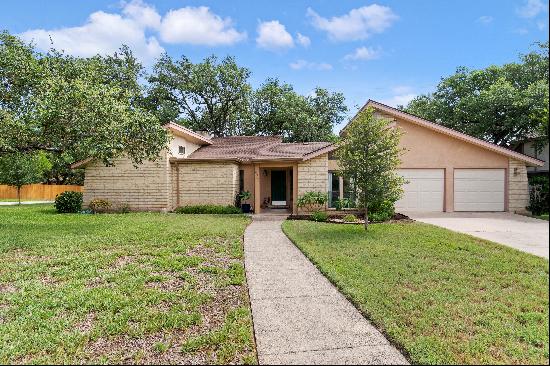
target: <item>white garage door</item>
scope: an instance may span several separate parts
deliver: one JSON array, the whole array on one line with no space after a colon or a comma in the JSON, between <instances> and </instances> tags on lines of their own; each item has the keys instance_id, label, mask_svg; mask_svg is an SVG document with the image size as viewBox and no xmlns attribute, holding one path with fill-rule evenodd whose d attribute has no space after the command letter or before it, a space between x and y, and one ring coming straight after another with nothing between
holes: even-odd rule
<instances>
[{"instance_id":1,"label":"white garage door","mask_svg":"<svg viewBox=\"0 0 550 366\"><path fill-rule=\"evenodd\" d=\"M505 179L504 169L454 169L454 211L504 211L504 201Z\"/></svg>"},{"instance_id":2,"label":"white garage door","mask_svg":"<svg viewBox=\"0 0 550 366\"><path fill-rule=\"evenodd\" d=\"M439 212L443 211L444 199L444 169L402 169L398 171L409 183L403 186L404 192L403 196L400 200L396 202L396 210L399 212Z\"/></svg>"}]
</instances>

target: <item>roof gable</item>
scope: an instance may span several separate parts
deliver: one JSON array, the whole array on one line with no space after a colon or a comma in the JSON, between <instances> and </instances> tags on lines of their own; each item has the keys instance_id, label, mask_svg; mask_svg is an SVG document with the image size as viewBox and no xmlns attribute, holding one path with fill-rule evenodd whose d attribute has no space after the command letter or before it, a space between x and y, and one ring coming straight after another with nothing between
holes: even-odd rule
<instances>
[{"instance_id":1,"label":"roof gable","mask_svg":"<svg viewBox=\"0 0 550 366\"><path fill-rule=\"evenodd\" d=\"M399 110L381 103L369 99L366 104L360 110L371 107L378 111L389 115L395 117L449 136L478 146L491 151L513 158L534 166L543 166L544 162L542 161L500 146L460 132L430 121ZM341 134L344 132L349 123L342 129ZM354 120L355 116L350 122Z\"/></svg>"}]
</instances>

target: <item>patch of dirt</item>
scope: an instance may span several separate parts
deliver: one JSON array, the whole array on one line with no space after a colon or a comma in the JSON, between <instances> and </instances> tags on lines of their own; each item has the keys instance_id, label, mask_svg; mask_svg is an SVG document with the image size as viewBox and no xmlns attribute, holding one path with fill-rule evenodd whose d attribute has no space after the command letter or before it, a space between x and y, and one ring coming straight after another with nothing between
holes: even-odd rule
<instances>
[{"instance_id":1,"label":"patch of dirt","mask_svg":"<svg viewBox=\"0 0 550 366\"><path fill-rule=\"evenodd\" d=\"M117 269L121 268L129 264L134 262L136 258L135 256L120 256L122 257L118 257L112 265L112 268Z\"/></svg>"},{"instance_id":2,"label":"patch of dirt","mask_svg":"<svg viewBox=\"0 0 550 366\"><path fill-rule=\"evenodd\" d=\"M153 288L164 291L174 291L183 288L186 282L183 278L179 277L176 273L168 272L152 272L151 275L164 277L168 278L160 281L150 281L144 285L149 288Z\"/></svg>"},{"instance_id":3,"label":"patch of dirt","mask_svg":"<svg viewBox=\"0 0 550 366\"><path fill-rule=\"evenodd\" d=\"M82 333L88 333L93 327L93 325L97 317L97 316L94 312L90 312L92 313L87 314L85 318L81 321L79 323L75 324L75 328L81 332Z\"/></svg>"},{"instance_id":4,"label":"patch of dirt","mask_svg":"<svg viewBox=\"0 0 550 366\"><path fill-rule=\"evenodd\" d=\"M0 293L15 293L18 289L14 286L10 284L2 283L0 283Z\"/></svg>"},{"instance_id":5,"label":"patch of dirt","mask_svg":"<svg viewBox=\"0 0 550 366\"><path fill-rule=\"evenodd\" d=\"M102 278L98 277L94 277L87 282L86 287L87 289L91 289L99 287L105 284L105 282Z\"/></svg>"}]
</instances>

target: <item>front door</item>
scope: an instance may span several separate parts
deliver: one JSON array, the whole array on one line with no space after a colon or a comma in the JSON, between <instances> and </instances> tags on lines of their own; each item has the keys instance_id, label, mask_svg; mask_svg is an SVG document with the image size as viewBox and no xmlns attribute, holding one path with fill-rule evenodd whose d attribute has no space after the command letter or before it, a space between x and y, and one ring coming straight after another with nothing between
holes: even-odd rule
<instances>
[{"instance_id":1,"label":"front door","mask_svg":"<svg viewBox=\"0 0 550 366\"><path fill-rule=\"evenodd\" d=\"M271 185L272 205L277 206L283 205L282 206L286 205L286 171L282 170L272 170L271 173Z\"/></svg>"}]
</instances>

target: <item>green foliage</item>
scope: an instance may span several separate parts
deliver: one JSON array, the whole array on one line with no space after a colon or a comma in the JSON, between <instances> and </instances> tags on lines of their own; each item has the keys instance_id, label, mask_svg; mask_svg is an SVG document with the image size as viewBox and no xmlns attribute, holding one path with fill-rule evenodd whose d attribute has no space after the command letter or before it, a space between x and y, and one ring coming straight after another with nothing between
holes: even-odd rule
<instances>
[{"instance_id":1,"label":"green foliage","mask_svg":"<svg viewBox=\"0 0 550 366\"><path fill-rule=\"evenodd\" d=\"M343 93L330 93L326 89L316 88L314 93L307 97L297 94L290 84L282 83L277 79L269 79L253 93L251 100L251 111L253 122L249 134L272 135L281 135L285 141L292 142L319 141L329 141L334 140L333 127L342 121L347 110Z\"/></svg>"},{"instance_id":2,"label":"green foliage","mask_svg":"<svg viewBox=\"0 0 550 366\"><path fill-rule=\"evenodd\" d=\"M369 203L368 210L369 216L369 220L375 222L382 222L390 220L393 216L395 212L394 202L389 200L384 201L380 202Z\"/></svg>"},{"instance_id":3,"label":"green foliage","mask_svg":"<svg viewBox=\"0 0 550 366\"><path fill-rule=\"evenodd\" d=\"M325 207L328 200L328 196L327 193L314 191L308 191L298 198L296 203L298 208L304 208L308 211L317 211Z\"/></svg>"},{"instance_id":4,"label":"green foliage","mask_svg":"<svg viewBox=\"0 0 550 366\"><path fill-rule=\"evenodd\" d=\"M146 102L163 122L177 120L192 129L208 131L216 136L238 135L244 130L243 123L247 122L248 103L251 87L248 81L251 72L246 68L238 66L233 57L227 57L219 62L216 56L209 56L199 63L193 63L183 55L180 60L174 60L165 53L154 67L153 74L148 77L150 88L149 94Z\"/></svg>"},{"instance_id":5,"label":"green foliage","mask_svg":"<svg viewBox=\"0 0 550 366\"><path fill-rule=\"evenodd\" d=\"M548 138L549 65L548 42L540 44L538 50L522 56L519 63L511 63L500 66L494 65L482 70L471 70L464 67L458 68L455 74L442 79L434 93L420 96L411 101L405 109L408 112L493 143L503 146L510 146L513 142L536 136L545 136L546 142Z\"/></svg>"},{"instance_id":6,"label":"green foliage","mask_svg":"<svg viewBox=\"0 0 550 366\"><path fill-rule=\"evenodd\" d=\"M203 205L195 205L181 206L175 209L175 212L181 214L238 214L242 213L238 207L227 205L229 206L214 205L207 204Z\"/></svg>"},{"instance_id":7,"label":"green foliage","mask_svg":"<svg viewBox=\"0 0 550 366\"><path fill-rule=\"evenodd\" d=\"M346 222L355 222L357 221L357 217L356 216L352 214L348 214L343 217L343 221Z\"/></svg>"},{"instance_id":8,"label":"green foliage","mask_svg":"<svg viewBox=\"0 0 550 366\"><path fill-rule=\"evenodd\" d=\"M345 208L350 208L353 206L353 202L351 199L347 198L343 198L335 201L334 200L334 205L337 210L341 210Z\"/></svg>"},{"instance_id":9,"label":"green foliage","mask_svg":"<svg viewBox=\"0 0 550 366\"><path fill-rule=\"evenodd\" d=\"M65 191L57 195L55 201L54 205L57 212L62 213L77 213L81 211L83 202L83 196L82 192L69 191Z\"/></svg>"},{"instance_id":10,"label":"green foliage","mask_svg":"<svg viewBox=\"0 0 550 366\"><path fill-rule=\"evenodd\" d=\"M313 221L320 222L325 222L327 221L329 216L328 215L325 211L316 211L311 214L311 218Z\"/></svg>"},{"instance_id":11,"label":"green foliage","mask_svg":"<svg viewBox=\"0 0 550 366\"><path fill-rule=\"evenodd\" d=\"M156 116L142 107L142 88L138 80L144 71L126 46L113 56L96 56L88 58L78 58L53 50L45 54L35 51L34 46L27 44L6 32L0 32L0 129L0 153L13 152L36 152L41 151L59 155L62 160L74 161L88 157L96 158L107 164L112 163L113 159L122 156L127 156L135 163L156 159L160 150L167 145L167 135Z\"/></svg>"},{"instance_id":12,"label":"green foliage","mask_svg":"<svg viewBox=\"0 0 550 366\"><path fill-rule=\"evenodd\" d=\"M530 211L535 215L539 216L540 215L549 213L549 179L548 175L540 175L538 176L534 176L529 178L529 184L530 202L527 208Z\"/></svg>"},{"instance_id":13,"label":"green foliage","mask_svg":"<svg viewBox=\"0 0 550 366\"><path fill-rule=\"evenodd\" d=\"M239 198L241 202L244 201L246 201L250 199L252 195L251 194L249 191L243 191L239 194Z\"/></svg>"},{"instance_id":14,"label":"green foliage","mask_svg":"<svg viewBox=\"0 0 550 366\"><path fill-rule=\"evenodd\" d=\"M37 183L41 181L45 171L51 169L51 164L46 157L44 153L29 153L13 152L0 156L0 184L6 184L17 188L17 193L19 204L20 202L20 191L21 187L27 184Z\"/></svg>"},{"instance_id":15,"label":"green foliage","mask_svg":"<svg viewBox=\"0 0 550 366\"><path fill-rule=\"evenodd\" d=\"M393 202L397 201L402 194L403 178L398 175L396 171L400 164L400 157L402 150L399 146L401 131L391 126L389 120L375 117L373 108L367 108L359 112L355 118L347 127L341 145L337 152L342 174L353 181L358 190L358 203L360 207L366 208L375 203L388 201ZM368 210L365 210L365 230L368 226Z\"/></svg>"},{"instance_id":16,"label":"green foliage","mask_svg":"<svg viewBox=\"0 0 550 366\"><path fill-rule=\"evenodd\" d=\"M112 204L108 201L109 200L96 198L96 199L91 200L88 205L90 209L94 213L106 213L110 211L112 207Z\"/></svg>"}]
</instances>

